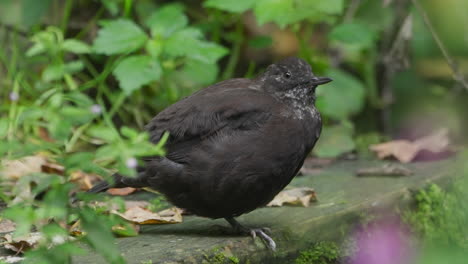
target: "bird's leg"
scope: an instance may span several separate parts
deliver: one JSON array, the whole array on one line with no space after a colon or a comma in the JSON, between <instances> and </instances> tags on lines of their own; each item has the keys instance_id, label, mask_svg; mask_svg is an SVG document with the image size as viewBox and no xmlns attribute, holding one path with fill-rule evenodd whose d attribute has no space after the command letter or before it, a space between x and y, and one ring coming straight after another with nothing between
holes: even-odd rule
<instances>
[{"instance_id":1,"label":"bird's leg","mask_svg":"<svg viewBox=\"0 0 468 264\"><path fill-rule=\"evenodd\" d=\"M236 220L232 217L225 217L226 221L233 227L236 232L243 234L247 234L251 235L254 239L258 236L260 237L267 247L273 251L275 251L276 247L276 243L275 242L271 237L266 234L271 232L268 228L258 228L250 229L243 226Z\"/></svg>"}]
</instances>

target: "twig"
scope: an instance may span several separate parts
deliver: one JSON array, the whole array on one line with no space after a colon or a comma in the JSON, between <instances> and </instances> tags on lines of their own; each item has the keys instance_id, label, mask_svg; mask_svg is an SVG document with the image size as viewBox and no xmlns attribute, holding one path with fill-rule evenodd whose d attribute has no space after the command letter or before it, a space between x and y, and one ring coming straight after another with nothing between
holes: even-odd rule
<instances>
[{"instance_id":1,"label":"twig","mask_svg":"<svg viewBox=\"0 0 468 264\"><path fill-rule=\"evenodd\" d=\"M468 90L468 83L461 72L459 70L457 65L455 61L451 56L436 32L435 31L427 14L420 4L418 0L412 0L413 3L418 11L421 15L426 25L438 47L442 53L447 63L451 69L453 74L453 78L464 86L464 88Z\"/></svg>"}]
</instances>

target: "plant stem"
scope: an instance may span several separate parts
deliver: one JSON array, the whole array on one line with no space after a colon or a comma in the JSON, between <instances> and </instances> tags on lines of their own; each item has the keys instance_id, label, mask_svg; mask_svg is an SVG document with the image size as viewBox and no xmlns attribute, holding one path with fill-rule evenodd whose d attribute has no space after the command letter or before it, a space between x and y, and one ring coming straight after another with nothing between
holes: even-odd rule
<instances>
[{"instance_id":1,"label":"plant stem","mask_svg":"<svg viewBox=\"0 0 468 264\"><path fill-rule=\"evenodd\" d=\"M66 0L65 3L62 20L61 25L61 29L64 35L66 35L67 27L68 29L68 24L71 12L73 5L73 0Z\"/></svg>"},{"instance_id":2,"label":"plant stem","mask_svg":"<svg viewBox=\"0 0 468 264\"><path fill-rule=\"evenodd\" d=\"M221 77L221 79L225 80L226 79L232 78L233 74L234 74L235 68L239 60L241 47L244 41L242 20L239 17L237 24L236 23L235 39L234 44L231 51L231 55L229 58L226 68Z\"/></svg>"}]
</instances>

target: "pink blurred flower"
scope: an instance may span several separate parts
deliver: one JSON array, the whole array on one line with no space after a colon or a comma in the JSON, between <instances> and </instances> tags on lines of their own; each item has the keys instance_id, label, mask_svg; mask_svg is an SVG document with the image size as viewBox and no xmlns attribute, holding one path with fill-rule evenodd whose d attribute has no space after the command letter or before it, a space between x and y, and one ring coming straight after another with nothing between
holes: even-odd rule
<instances>
[{"instance_id":1,"label":"pink blurred flower","mask_svg":"<svg viewBox=\"0 0 468 264\"><path fill-rule=\"evenodd\" d=\"M356 243L357 249L354 255L351 259L351 264L406 264L413 263L413 258L415 254L415 251L410 242L410 236L400 222L393 219L389 221L381 221L372 223L365 228L356 232L354 236Z\"/></svg>"}]
</instances>

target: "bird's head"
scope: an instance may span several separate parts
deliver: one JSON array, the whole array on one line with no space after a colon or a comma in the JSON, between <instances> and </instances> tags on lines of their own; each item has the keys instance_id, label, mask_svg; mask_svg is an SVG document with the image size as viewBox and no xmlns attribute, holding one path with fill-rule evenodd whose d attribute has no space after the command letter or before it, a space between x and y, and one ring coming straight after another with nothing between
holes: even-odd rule
<instances>
[{"instance_id":1,"label":"bird's head","mask_svg":"<svg viewBox=\"0 0 468 264\"><path fill-rule=\"evenodd\" d=\"M265 91L281 96L292 97L314 97L315 90L317 86L330 82L333 79L326 77L319 77L315 76L309 64L304 60L294 57L289 57L282 60L277 63L270 65L266 70L259 78ZM305 100L308 98L302 98Z\"/></svg>"}]
</instances>

